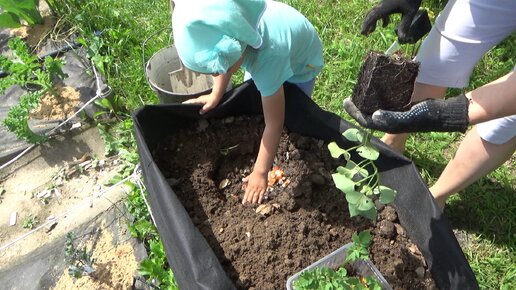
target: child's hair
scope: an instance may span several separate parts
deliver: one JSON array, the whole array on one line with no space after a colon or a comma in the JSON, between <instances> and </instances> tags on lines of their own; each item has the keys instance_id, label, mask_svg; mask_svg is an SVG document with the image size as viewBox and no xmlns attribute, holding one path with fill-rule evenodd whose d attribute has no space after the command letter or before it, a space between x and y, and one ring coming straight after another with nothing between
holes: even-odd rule
<instances>
[{"instance_id":1,"label":"child's hair","mask_svg":"<svg viewBox=\"0 0 516 290\"><path fill-rule=\"evenodd\" d=\"M254 48L261 47L262 39L257 29L258 24L266 5L265 0L175 0L172 19L173 34L175 47L182 62L188 69L202 73L212 73L224 74L239 59L248 45Z\"/></svg>"}]
</instances>

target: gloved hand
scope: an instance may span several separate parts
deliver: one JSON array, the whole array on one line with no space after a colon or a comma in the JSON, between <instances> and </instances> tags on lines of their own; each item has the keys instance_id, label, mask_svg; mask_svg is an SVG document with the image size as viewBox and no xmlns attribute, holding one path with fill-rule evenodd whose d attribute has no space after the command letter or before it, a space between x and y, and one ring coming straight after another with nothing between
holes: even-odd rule
<instances>
[{"instance_id":1,"label":"gloved hand","mask_svg":"<svg viewBox=\"0 0 516 290\"><path fill-rule=\"evenodd\" d=\"M410 33L410 27L415 16L421 4L422 0L383 0L382 2L373 8L367 13L362 26L361 32L363 35L367 35L375 30L377 21L381 18L383 23L383 27L387 26L389 22L389 17L391 14L400 13L402 14L401 22L397 25L396 32L399 43L413 43L417 41Z\"/></svg>"},{"instance_id":2,"label":"gloved hand","mask_svg":"<svg viewBox=\"0 0 516 290\"><path fill-rule=\"evenodd\" d=\"M353 103L350 98L344 99L344 108L360 125L364 127L389 133L429 132L433 131L440 132L451 132L456 131L461 132L465 132L469 123L468 111L469 105L469 99L463 94L446 100L434 99L428 99L413 105L409 111L403 112L380 110L375 111L372 115L366 115L360 112Z\"/></svg>"}]
</instances>

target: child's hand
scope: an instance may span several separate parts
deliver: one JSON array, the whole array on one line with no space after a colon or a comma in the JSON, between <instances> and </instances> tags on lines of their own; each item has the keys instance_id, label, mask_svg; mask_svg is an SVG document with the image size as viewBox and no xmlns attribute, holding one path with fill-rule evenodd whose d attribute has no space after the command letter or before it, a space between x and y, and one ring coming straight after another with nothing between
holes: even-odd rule
<instances>
[{"instance_id":1,"label":"child's hand","mask_svg":"<svg viewBox=\"0 0 516 290\"><path fill-rule=\"evenodd\" d=\"M243 179L243 183L247 183L245 187L245 193L242 202L244 205L249 202L252 203L260 203L263 201L267 188L267 173L263 174L259 173L260 172L253 171L251 174Z\"/></svg>"},{"instance_id":2,"label":"child's hand","mask_svg":"<svg viewBox=\"0 0 516 290\"><path fill-rule=\"evenodd\" d=\"M220 101L221 97L216 95L212 93L211 93L207 95L203 95L196 98L187 100L182 103L185 104L200 104L204 106L200 109L200 114L203 114L211 110L217 106Z\"/></svg>"}]
</instances>

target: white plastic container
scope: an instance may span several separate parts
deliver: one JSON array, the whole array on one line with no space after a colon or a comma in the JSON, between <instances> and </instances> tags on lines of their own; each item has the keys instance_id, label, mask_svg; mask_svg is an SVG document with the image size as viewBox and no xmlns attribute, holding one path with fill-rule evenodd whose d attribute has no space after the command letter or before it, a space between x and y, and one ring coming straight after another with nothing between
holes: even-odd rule
<instances>
[{"instance_id":1,"label":"white plastic container","mask_svg":"<svg viewBox=\"0 0 516 290\"><path fill-rule=\"evenodd\" d=\"M319 260L292 276L288 278L286 286L287 290L294 290L293 286L295 279L296 281L303 271L310 270L316 268L320 268L325 267L333 269L337 269L342 266L346 258L348 248L352 246L353 243L348 243L340 248ZM388 283L383 276L372 262L368 259L366 260L361 260L351 263L351 267L355 270L358 275L363 276L374 277L379 281L381 286L383 290L392 290L392 287Z\"/></svg>"}]
</instances>

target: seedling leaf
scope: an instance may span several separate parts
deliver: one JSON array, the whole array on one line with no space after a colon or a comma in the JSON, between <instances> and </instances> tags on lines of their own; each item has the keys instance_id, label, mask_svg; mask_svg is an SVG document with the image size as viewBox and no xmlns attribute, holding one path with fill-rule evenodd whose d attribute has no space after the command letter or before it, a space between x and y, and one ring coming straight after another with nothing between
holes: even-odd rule
<instances>
[{"instance_id":1,"label":"seedling leaf","mask_svg":"<svg viewBox=\"0 0 516 290\"><path fill-rule=\"evenodd\" d=\"M357 204L363 195L362 193L352 190L353 191L346 192L345 196L347 201L347 202L352 204L357 205Z\"/></svg>"},{"instance_id":2,"label":"seedling leaf","mask_svg":"<svg viewBox=\"0 0 516 290\"><path fill-rule=\"evenodd\" d=\"M345 175L339 173L335 173L331 175L336 187L343 192L346 193L353 191L354 191L355 186L355 182Z\"/></svg>"},{"instance_id":3,"label":"seedling leaf","mask_svg":"<svg viewBox=\"0 0 516 290\"><path fill-rule=\"evenodd\" d=\"M384 186L379 186L378 189L379 190L380 198L379 199L382 204L388 204L393 202L397 193L396 191Z\"/></svg>"},{"instance_id":4,"label":"seedling leaf","mask_svg":"<svg viewBox=\"0 0 516 290\"><path fill-rule=\"evenodd\" d=\"M368 145L363 145L358 148L357 147L357 151L360 156L369 160L377 160L379 156L379 151L375 148L367 144Z\"/></svg>"},{"instance_id":5,"label":"seedling leaf","mask_svg":"<svg viewBox=\"0 0 516 290\"><path fill-rule=\"evenodd\" d=\"M336 159L343 155L346 160L349 160L350 156L350 154L345 150L339 147L336 143L337 142L332 142L328 144L328 148L332 157Z\"/></svg>"},{"instance_id":6,"label":"seedling leaf","mask_svg":"<svg viewBox=\"0 0 516 290\"><path fill-rule=\"evenodd\" d=\"M367 211L373 208L374 208L374 202L368 197L364 195L362 195L357 204L359 210L362 211Z\"/></svg>"},{"instance_id":7,"label":"seedling leaf","mask_svg":"<svg viewBox=\"0 0 516 290\"><path fill-rule=\"evenodd\" d=\"M348 140L354 142L362 142L364 139L364 134L361 130L354 128L349 128L351 129L347 129L342 135Z\"/></svg>"}]
</instances>

